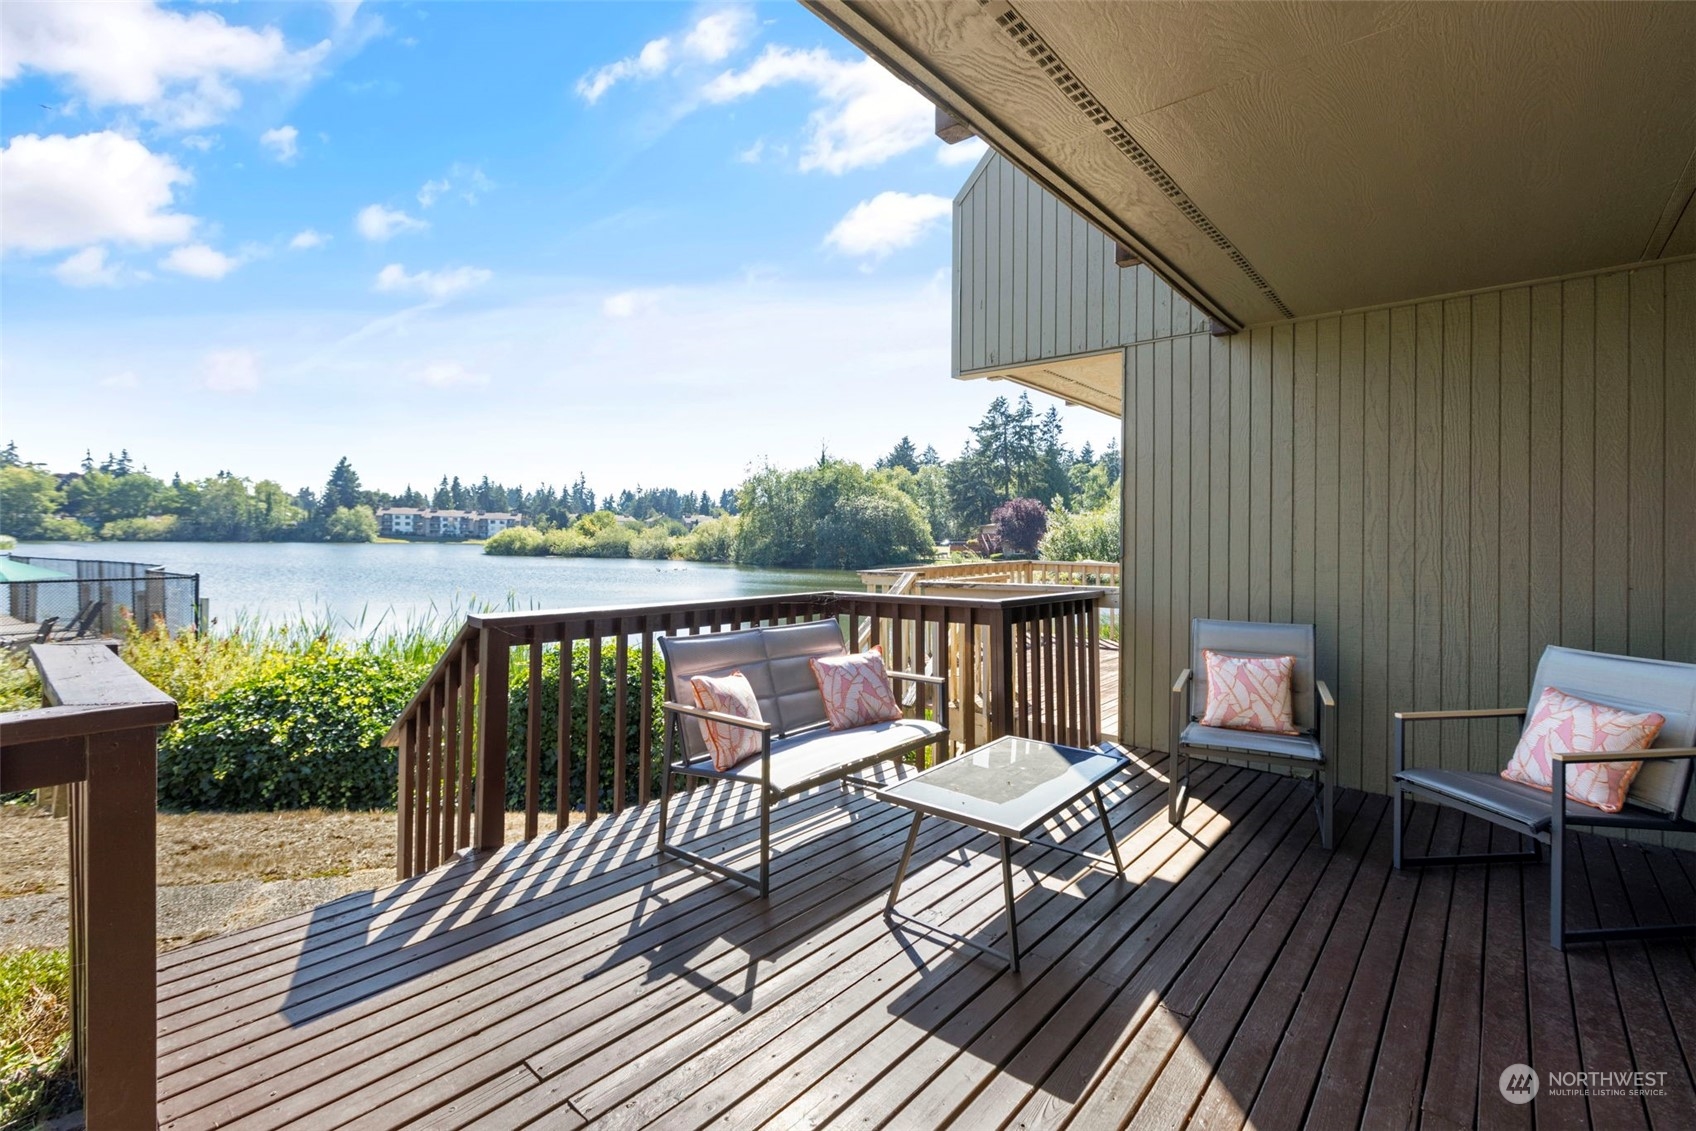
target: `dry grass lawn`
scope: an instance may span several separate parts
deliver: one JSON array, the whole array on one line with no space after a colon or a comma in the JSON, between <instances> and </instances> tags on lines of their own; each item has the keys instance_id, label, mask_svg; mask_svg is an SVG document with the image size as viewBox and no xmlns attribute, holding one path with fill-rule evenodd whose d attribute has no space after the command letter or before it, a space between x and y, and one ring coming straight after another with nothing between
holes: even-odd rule
<instances>
[{"instance_id":1,"label":"dry grass lawn","mask_svg":"<svg viewBox=\"0 0 1696 1131\"><path fill-rule=\"evenodd\" d=\"M239 880L294 880L341 876L358 871L395 869L395 811L354 812L308 810L267 813L160 813L157 821L158 883L163 887ZM30 806L0 805L0 856L7 864L0 876L0 898L65 890L68 874L68 824ZM512 842L522 835L522 814L508 814L507 839Z\"/></svg>"}]
</instances>

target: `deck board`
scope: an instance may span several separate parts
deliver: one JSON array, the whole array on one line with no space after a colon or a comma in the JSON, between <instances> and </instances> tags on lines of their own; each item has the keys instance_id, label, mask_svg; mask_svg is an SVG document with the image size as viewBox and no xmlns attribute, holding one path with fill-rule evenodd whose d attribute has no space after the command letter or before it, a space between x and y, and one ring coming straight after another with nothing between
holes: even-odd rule
<instances>
[{"instance_id":1,"label":"deck board","mask_svg":"<svg viewBox=\"0 0 1696 1131\"><path fill-rule=\"evenodd\" d=\"M1107 790L1129 882L1037 845L1015 858L1023 972L882 917L882 899L906 834L907 816L860 794L824 789L778 809L771 900L678 864L655 865L652 805L282 920L160 957L161 1124L174 1131L213 1127L678 1128L784 1125L943 1127L1392 1126L1690 1126L1696 1109L1696 958L1680 943L1620 943L1563 956L1546 945L1546 865L1391 871L1388 804L1382 796L1340 792L1335 853L1320 849L1304 784L1221 763L1197 765L1184 830L1166 824L1160 756L1138 754L1138 767ZM908 909L993 947L1005 933L992 841L941 821L925 821L902 901ZM1691 894L1688 853L1580 838L1571 854L1574 916L1666 921ZM1495 1086L1501 1068L1524 1056L1545 1068L1667 1071L1667 1095L1622 1101L1539 1097L1532 1112L1503 1103ZM726 788L689 793L675 824L725 858L747 863L752 847L747 799ZM1409 822L1410 851L1508 843L1477 824L1417 806ZM1055 831L1069 843L1103 850L1100 826L1077 811Z\"/></svg>"}]
</instances>

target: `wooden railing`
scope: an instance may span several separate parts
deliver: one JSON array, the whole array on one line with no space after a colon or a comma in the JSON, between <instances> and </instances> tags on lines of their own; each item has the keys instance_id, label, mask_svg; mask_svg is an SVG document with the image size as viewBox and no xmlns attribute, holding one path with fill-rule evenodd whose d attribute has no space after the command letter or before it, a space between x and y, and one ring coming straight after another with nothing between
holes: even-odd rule
<instances>
[{"instance_id":1,"label":"wooden railing","mask_svg":"<svg viewBox=\"0 0 1696 1131\"><path fill-rule=\"evenodd\" d=\"M1099 591L1080 588L1064 593L969 598L829 592L651 606L472 615L384 740L398 749L397 873L403 878L434 868L462 849L496 849L504 843L509 759L522 773L520 796L525 840L540 833L545 782L552 786L553 829L565 829L575 811L573 793L581 794L583 821L646 803L656 794L659 757L654 735L660 637L839 617L850 640L881 644L891 668L947 674L953 751L963 750L1008 733L1074 744L1094 743L1100 736ZM578 717L578 668L583 682L582 717ZM550 670L557 685L544 703Z\"/></svg>"},{"instance_id":2,"label":"wooden railing","mask_svg":"<svg viewBox=\"0 0 1696 1131\"><path fill-rule=\"evenodd\" d=\"M0 793L68 785L70 794L70 951L73 1059L82 1088L87 1126L92 1129L156 1127L155 789L157 728L176 719L177 705L100 644L35 645L31 656L41 675L47 707L0 714Z\"/></svg>"},{"instance_id":3,"label":"wooden railing","mask_svg":"<svg viewBox=\"0 0 1696 1131\"><path fill-rule=\"evenodd\" d=\"M979 560L974 561L937 563L861 571L859 577L870 592L887 592L903 584L905 592L921 592L932 583L950 581L1001 582L1026 585L1069 585L1117 589L1121 583L1122 569L1118 562L1027 560Z\"/></svg>"}]
</instances>

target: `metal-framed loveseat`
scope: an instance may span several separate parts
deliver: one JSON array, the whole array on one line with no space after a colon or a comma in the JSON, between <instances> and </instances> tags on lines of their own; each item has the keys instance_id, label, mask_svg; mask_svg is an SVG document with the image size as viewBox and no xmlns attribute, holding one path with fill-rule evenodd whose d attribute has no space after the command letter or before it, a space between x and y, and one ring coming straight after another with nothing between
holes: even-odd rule
<instances>
[{"instance_id":1,"label":"metal-framed loveseat","mask_svg":"<svg viewBox=\"0 0 1696 1131\"><path fill-rule=\"evenodd\" d=\"M766 896L770 889L770 815L776 803L825 783L839 781L880 762L900 760L929 746L943 747L949 734L945 680L938 676L890 671L890 679L930 686L934 703L932 718L910 717L842 730L830 730L822 694L810 665L812 658L846 654L847 648L840 623L834 618L797 624L691 636L663 637L659 641L666 665L665 731L659 821L659 851L741 882ZM729 782L755 787L759 792L759 873L740 871L669 842L667 820L673 776ZM760 722L715 712L693 705L692 676L723 677L739 670L749 680L760 708ZM700 724L703 719L760 732L761 752L725 770L716 770ZM925 695L913 697L921 711Z\"/></svg>"}]
</instances>

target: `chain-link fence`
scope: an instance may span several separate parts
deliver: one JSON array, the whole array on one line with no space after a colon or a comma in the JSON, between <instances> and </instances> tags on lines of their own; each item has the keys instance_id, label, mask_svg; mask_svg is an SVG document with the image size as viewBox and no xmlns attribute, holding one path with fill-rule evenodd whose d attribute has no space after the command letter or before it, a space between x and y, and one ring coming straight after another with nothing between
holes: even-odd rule
<instances>
[{"instance_id":1,"label":"chain-link fence","mask_svg":"<svg viewBox=\"0 0 1696 1131\"><path fill-rule=\"evenodd\" d=\"M11 553L11 560L61 574L63 578L5 582L5 609L17 631L33 626L38 634L44 625L49 635L62 637L68 634L90 636L109 635L123 630L127 613L138 625L151 626L162 622L171 633L200 625L199 575L170 572L158 566L142 563L42 557Z\"/></svg>"}]
</instances>

